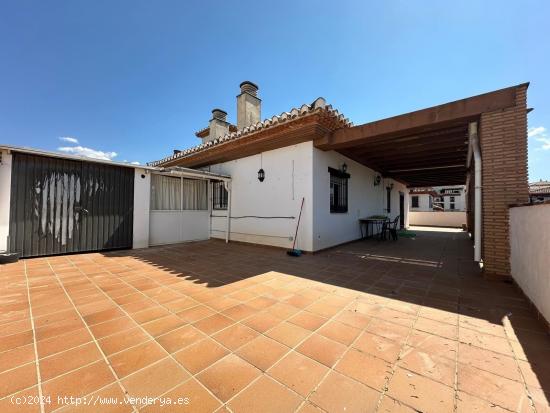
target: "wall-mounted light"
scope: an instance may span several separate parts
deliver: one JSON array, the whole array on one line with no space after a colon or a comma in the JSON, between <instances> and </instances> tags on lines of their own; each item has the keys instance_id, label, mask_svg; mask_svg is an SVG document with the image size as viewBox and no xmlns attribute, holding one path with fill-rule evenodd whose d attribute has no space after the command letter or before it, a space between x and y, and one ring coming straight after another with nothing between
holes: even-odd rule
<instances>
[{"instance_id":1,"label":"wall-mounted light","mask_svg":"<svg viewBox=\"0 0 550 413\"><path fill-rule=\"evenodd\" d=\"M381 182L381 177L380 175L376 175L374 178L374 186L378 186Z\"/></svg>"},{"instance_id":2,"label":"wall-mounted light","mask_svg":"<svg viewBox=\"0 0 550 413\"><path fill-rule=\"evenodd\" d=\"M391 183L386 187L386 189L391 191L393 189L394 185L395 184Z\"/></svg>"},{"instance_id":3,"label":"wall-mounted light","mask_svg":"<svg viewBox=\"0 0 550 413\"><path fill-rule=\"evenodd\" d=\"M345 163L343 163L341 167L341 171L345 173L347 170L347 164Z\"/></svg>"},{"instance_id":4,"label":"wall-mounted light","mask_svg":"<svg viewBox=\"0 0 550 413\"><path fill-rule=\"evenodd\" d=\"M260 168L258 172L258 180L261 182L263 182L265 178L265 172L263 169L263 153L260 153Z\"/></svg>"}]
</instances>

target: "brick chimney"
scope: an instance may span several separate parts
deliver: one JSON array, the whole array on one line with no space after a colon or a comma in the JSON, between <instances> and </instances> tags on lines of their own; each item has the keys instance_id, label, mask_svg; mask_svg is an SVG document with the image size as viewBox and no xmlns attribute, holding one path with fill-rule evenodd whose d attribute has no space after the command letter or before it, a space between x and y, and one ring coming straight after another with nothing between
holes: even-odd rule
<instances>
[{"instance_id":1,"label":"brick chimney","mask_svg":"<svg viewBox=\"0 0 550 413\"><path fill-rule=\"evenodd\" d=\"M229 124L226 119L227 117L227 113L220 109L212 109L212 118L209 122L209 135L203 138L203 143L209 141L216 139L225 135L229 133Z\"/></svg>"},{"instance_id":2,"label":"brick chimney","mask_svg":"<svg viewBox=\"0 0 550 413\"><path fill-rule=\"evenodd\" d=\"M240 84L241 93L237 97L237 131L256 123L261 120L261 100L257 97L258 87L257 85L249 81L245 81Z\"/></svg>"}]
</instances>

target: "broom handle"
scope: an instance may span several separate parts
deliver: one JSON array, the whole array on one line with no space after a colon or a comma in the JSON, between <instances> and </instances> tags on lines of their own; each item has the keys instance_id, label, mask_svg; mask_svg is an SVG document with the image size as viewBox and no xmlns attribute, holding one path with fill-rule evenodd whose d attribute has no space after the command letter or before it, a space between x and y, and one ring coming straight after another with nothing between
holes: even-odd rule
<instances>
[{"instance_id":1,"label":"broom handle","mask_svg":"<svg viewBox=\"0 0 550 413\"><path fill-rule=\"evenodd\" d=\"M292 249L294 250L295 248L296 243L297 235L298 230L301 217L303 207L305 198L304 196L302 199L302 201L299 216L297 225Z\"/></svg>"}]
</instances>

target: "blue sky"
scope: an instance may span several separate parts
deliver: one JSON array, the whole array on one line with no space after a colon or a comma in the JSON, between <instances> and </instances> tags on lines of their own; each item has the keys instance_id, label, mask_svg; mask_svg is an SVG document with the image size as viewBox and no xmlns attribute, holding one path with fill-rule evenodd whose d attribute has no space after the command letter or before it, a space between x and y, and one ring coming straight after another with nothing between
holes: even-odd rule
<instances>
[{"instance_id":1,"label":"blue sky","mask_svg":"<svg viewBox=\"0 0 550 413\"><path fill-rule=\"evenodd\" d=\"M239 82L246 79L259 84L265 118L322 97L358 124L529 81L529 106L536 108L529 116L529 157L531 181L550 177L550 2L546 1L356 1L238 1L48 1L0 0L0 142L56 150L61 147L70 152L86 152L122 161L146 162L164 157L175 148L185 148L199 143L193 132L207 125L212 107L224 108L233 122ZM59 140L61 136L76 139L78 143Z\"/></svg>"}]
</instances>

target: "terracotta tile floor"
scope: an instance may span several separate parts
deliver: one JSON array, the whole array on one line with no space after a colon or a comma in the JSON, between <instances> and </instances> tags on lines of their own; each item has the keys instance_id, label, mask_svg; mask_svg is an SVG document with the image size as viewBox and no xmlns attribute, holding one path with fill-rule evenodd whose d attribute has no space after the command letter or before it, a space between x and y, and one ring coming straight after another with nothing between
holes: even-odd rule
<instances>
[{"instance_id":1,"label":"terracotta tile floor","mask_svg":"<svg viewBox=\"0 0 550 413\"><path fill-rule=\"evenodd\" d=\"M471 261L471 244L464 233L417 229L417 239L401 239L397 242L362 241L294 259L282 251L258 246L210 241L139 250L31 259L0 267L0 412L41 411L40 405L27 403L39 396L50 397L42 411L82 411L296 412L542 412L550 410L550 339L513 285L482 280ZM68 405L57 396L85 397L96 406ZM153 405L143 397L159 397Z\"/></svg>"}]
</instances>

